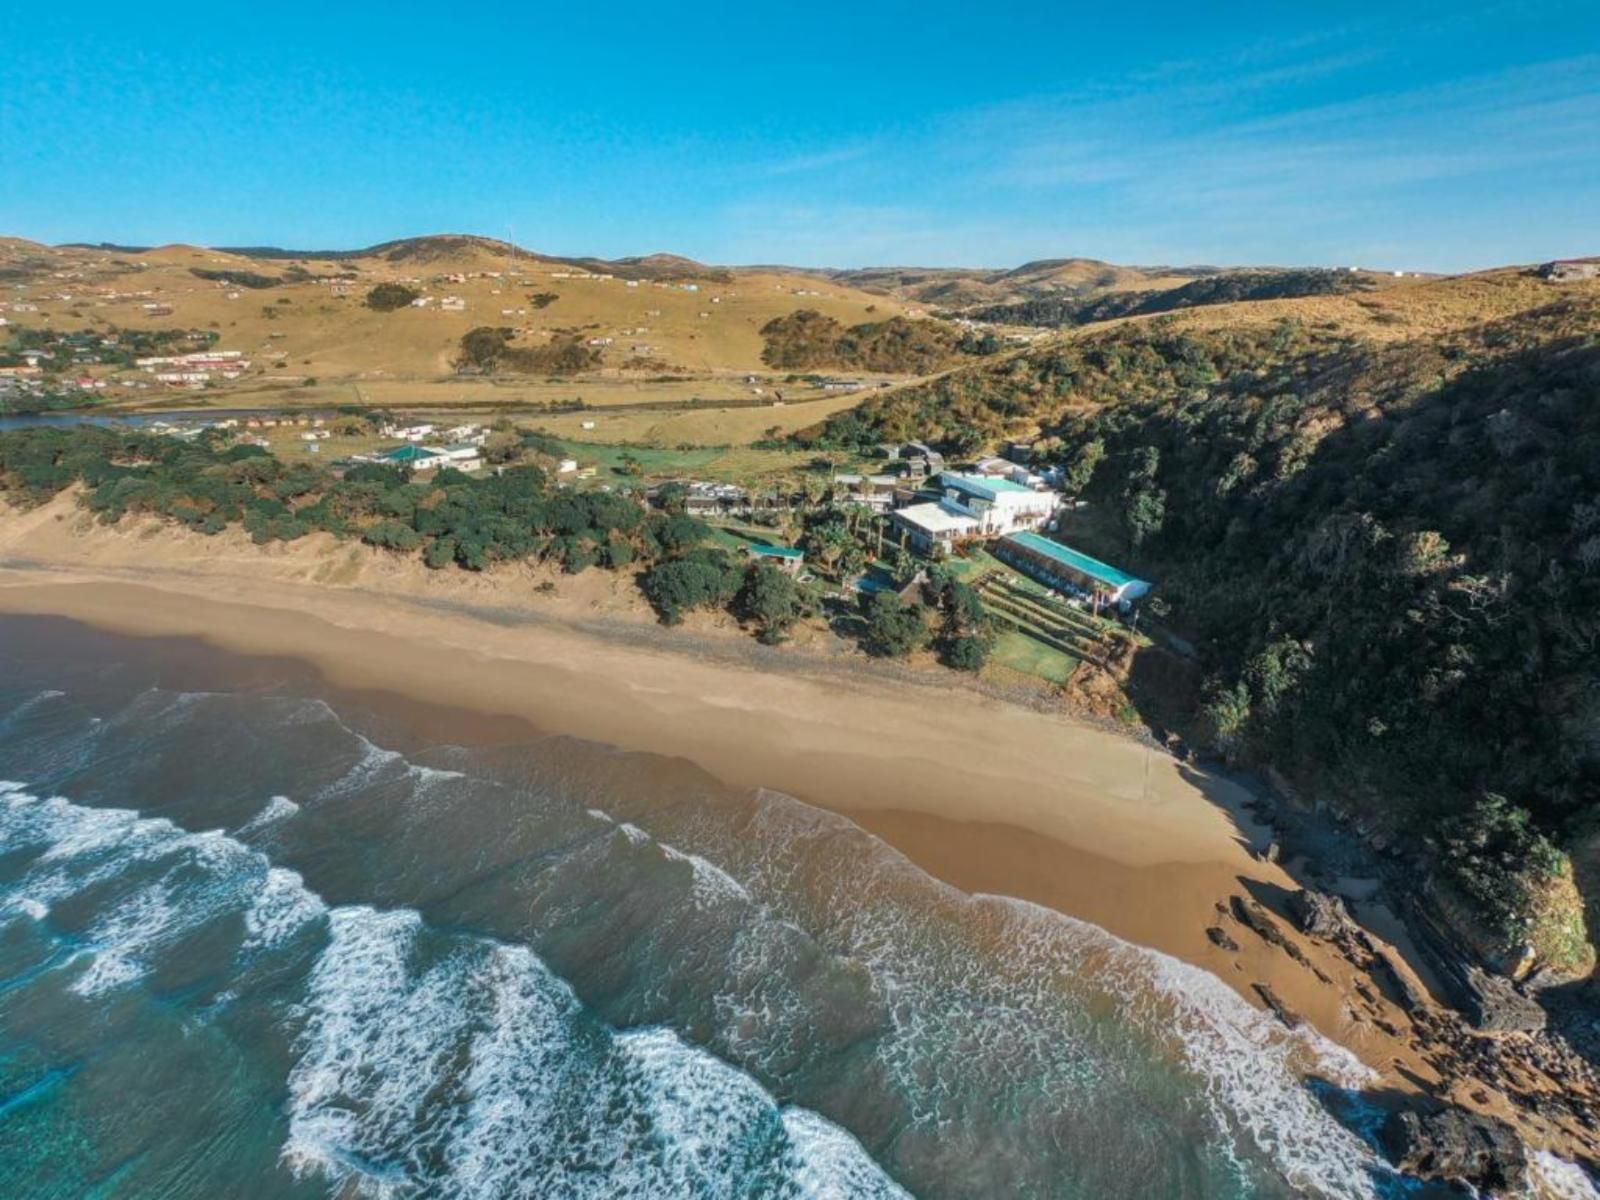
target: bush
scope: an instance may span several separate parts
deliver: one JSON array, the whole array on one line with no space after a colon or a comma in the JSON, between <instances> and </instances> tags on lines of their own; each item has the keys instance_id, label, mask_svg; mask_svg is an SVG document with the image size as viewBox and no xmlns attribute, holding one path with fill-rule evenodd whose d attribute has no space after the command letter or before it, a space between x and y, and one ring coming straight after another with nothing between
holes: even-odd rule
<instances>
[{"instance_id":1,"label":"bush","mask_svg":"<svg viewBox=\"0 0 1600 1200\"><path fill-rule=\"evenodd\" d=\"M987 662L991 647L990 639L977 635L964 635L940 641L940 659L945 665L954 669L975 672L980 671Z\"/></svg>"},{"instance_id":2,"label":"bush","mask_svg":"<svg viewBox=\"0 0 1600 1200\"><path fill-rule=\"evenodd\" d=\"M868 653L880 657L905 657L926 645L928 637L924 611L920 605L903 603L893 591L864 593L859 603L866 622L866 629L863 644Z\"/></svg>"},{"instance_id":3,"label":"bush","mask_svg":"<svg viewBox=\"0 0 1600 1200\"><path fill-rule=\"evenodd\" d=\"M416 550L421 544L422 536L413 528L397 520L389 519L377 522L364 531L362 540L368 544L377 547L403 552Z\"/></svg>"},{"instance_id":4,"label":"bush","mask_svg":"<svg viewBox=\"0 0 1600 1200\"><path fill-rule=\"evenodd\" d=\"M800 586L789 573L768 562L756 562L747 572L743 586L737 598L737 608L740 616L756 625L759 640L768 645L781 642L796 622L807 612L808 604Z\"/></svg>"},{"instance_id":5,"label":"bush","mask_svg":"<svg viewBox=\"0 0 1600 1200\"><path fill-rule=\"evenodd\" d=\"M366 306L378 312L389 312L408 307L420 294L413 289L399 283L381 283L370 289L365 298Z\"/></svg>"},{"instance_id":6,"label":"bush","mask_svg":"<svg viewBox=\"0 0 1600 1200\"><path fill-rule=\"evenodd\" d=\"M742 574L727 552L711 549L694 551L685 557L658 564L641 578L641 587L665 624L678 624L691 609L725 605L738 593Z\"/></svg>"}]
</instances>

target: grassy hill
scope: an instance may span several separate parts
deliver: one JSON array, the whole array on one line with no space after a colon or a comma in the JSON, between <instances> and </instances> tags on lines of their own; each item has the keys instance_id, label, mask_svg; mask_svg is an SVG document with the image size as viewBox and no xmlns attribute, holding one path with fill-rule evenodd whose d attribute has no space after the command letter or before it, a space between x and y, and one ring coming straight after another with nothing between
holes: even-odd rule
<instances>
[{"instance_id":1,"label":"grassy hill","mask_svg":"<svg viewBox=\"0 0 1600 1200\"><path fill-rule=\"evenodd\" d=\"M875 268L827 272L834 282L900 300L957 309L1046 298L1084 298L1109 292L1170 288L1217 271L1209 267L1168 268L1120 266L1089 258L1039 260L1008 269L916 268L901 267Z\"/></svg>"},{"instance_id":2,"label":"grassy hill","mask_svg":"<svg viewBox=\"0 0 1600 1200\"><path fill-rule=\"evenodd\" d=\"M610 390L629 394L642 381L665 375L732 385L750 373L763 374L761 326L803 307L848 325L903 315L907 306L802 273L728 271L665 255L615 261L540 257L491 239L447 236L403 240L352 252L228 251L177 245L154 248L48 247L11 239L0 243L0 277L9 285L4 298L38 310L6 313L13 325L62 329L200 328L217 332L219 349L238 350L252 358L253 370L233 388L249 392L316 380L319 387L376 388L383 402L401 402L391 387L453 379L461 337L476 326L510 326L524 347L563 337L607 338L598 367L587 375L586 400L604 403ZM385 282L404 283L432 300L431 307L379 313L362 304L368 289ZM463 302L459 312L438 307L447 295ZM552 295L557 298L538 308L530 297Z\"/></svg>"},{"instance_id":3,"label":"grassy hill","mask_svg":"<svg viewBox=\"0 0 1600 1200\"><path fill-rule=\"evenodd\" d=\"M1064 295L1041 296L1033 299L966 309L961 315L973 320L1032 326L1057 327L1087 324L1128 316L1144 316L1208 305L1373 291L1383 277L1365 273L1324 269L1230 271L1208 275L1177 286L1109 291L1087 298Z\"/></svg>"}]
</instances>

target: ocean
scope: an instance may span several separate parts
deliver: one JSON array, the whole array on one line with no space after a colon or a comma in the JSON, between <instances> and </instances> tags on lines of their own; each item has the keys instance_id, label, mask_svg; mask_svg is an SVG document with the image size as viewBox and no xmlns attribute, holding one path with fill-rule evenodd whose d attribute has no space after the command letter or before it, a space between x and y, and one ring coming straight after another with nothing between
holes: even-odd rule
<instances>
[{"instance_id":1,"label":"ocean","mask_svg":"<svg viewBox=\"0 0 1600 1200\"><path fill-rule=\"evenodd\" d=\"M380 697L336 693L290 662L226 660L191 643L123 640L55 620L0 617L0 1197L87 1197L1366 1197L1422 1194L1388 1170L1366 1142L1368 1072L1349 1053L1305 1030L1289 1032L1210 974L1047 909L946 887L847 819L774 792L729 789L691 765L466 716L425 720Z\"/></svg>"}]
</instances>

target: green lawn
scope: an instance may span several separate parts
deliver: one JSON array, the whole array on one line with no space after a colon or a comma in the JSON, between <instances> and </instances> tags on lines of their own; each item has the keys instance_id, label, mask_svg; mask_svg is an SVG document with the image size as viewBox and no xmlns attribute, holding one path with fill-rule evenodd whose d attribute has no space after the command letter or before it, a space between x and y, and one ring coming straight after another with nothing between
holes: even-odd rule
<instances>
[{"instance_id":1,"label":"green lawn","mask_svg":"<svg viewBox=\"0 0 1600 1200\"><path fill-rule=\"evenodd\" d=\"M992 662L1016 671L1057 683L1065 682L1077 665L1079 660L1045 645L1034 639L1014 630L1004 630L997 637L991 655Z\"/></svg>"},{"instance_id":2,"label":"green lawn","mask_svg":"<svg viewBox=\"0 0 1600 1200\"><path fill-rule=\"evenodd\" d=\"M642 468L644 480L691 478L739 484L743 486L768 486L780 479L797 479L806 475L826 479L826 472L814 472L809 469L818 456L810 451L764 450L746 446L710 446L676 449L620 445L567 438L552 438L563 454L576 460L582 466L596 466L600 481L614 483L636 478L621 474L624 459L631 456ZM840 457L834 469L842 473L861 467L857 461Z\"/></svg>"}]
</instances>

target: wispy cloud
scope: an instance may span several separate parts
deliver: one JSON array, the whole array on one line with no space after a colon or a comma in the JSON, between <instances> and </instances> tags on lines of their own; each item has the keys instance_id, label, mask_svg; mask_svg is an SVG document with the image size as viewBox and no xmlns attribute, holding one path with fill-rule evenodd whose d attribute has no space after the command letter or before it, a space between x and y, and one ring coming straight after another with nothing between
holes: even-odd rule
<instances>
[{"instance_id":1,"label":"wispy cloud","mask_svg":"<svg viewBox=\"0 0 1600 1200\"><path fill-rule=\"evenodd\" d=\"M826 170L865 159L875 151L875 143L860 143L829 149L825 149L763 164L758 168L762 174L768 177L778 177L804 174Z\"/></svg>"},{"instance_id":2,"label":"wispy cloud","mask_svg":"<svg viewBox=\"0 0 1600 1200\"><path fill-rule=\"evenodd\" d=\"M1527 65L1450 73L1416 65L1419 44L1444 53L1451 37L1487 38L1511 10L1488 4L1431 25L1390 13L1289 41L1264 39L1223 53L1163 62L1116 77L1086 78L1067 88L951 111L842 145L747 162L717 202L718 255L726 262L747 256L843 266L867 263L1009 265L1027 258L1081 255L1143 263L1323 263L1452 270L1600 250L1589 214L1600 209L1600 72L1600 54L1582 53ZM1529 0L1560 22L1572 11L1571 0Z\"/></svg>"}]
</instances>

